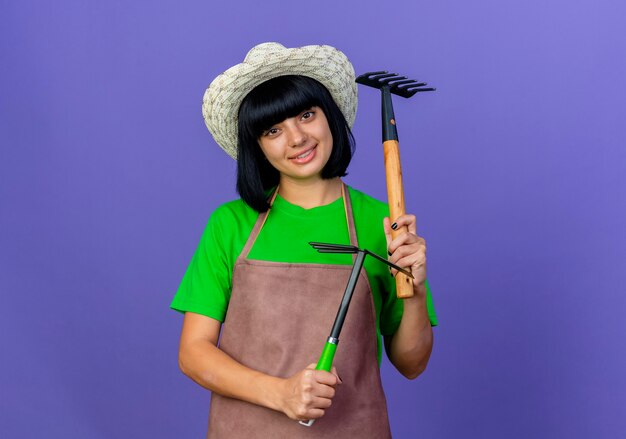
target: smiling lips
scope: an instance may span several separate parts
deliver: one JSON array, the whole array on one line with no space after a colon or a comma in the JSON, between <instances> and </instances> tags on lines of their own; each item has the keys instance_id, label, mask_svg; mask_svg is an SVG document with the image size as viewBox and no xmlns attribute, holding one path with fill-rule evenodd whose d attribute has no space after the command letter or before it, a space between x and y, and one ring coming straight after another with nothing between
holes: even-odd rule
<instances>
[{"instance_id":1,"label":"smiling lips","mask_svg":"<svg viewBox=\"0 0 626 439\"><path fill-rule=\"evenodd\" d=\"M315 145L315 146L303 152L296 156L290 157L289 156L289 160L295 163L302 164L308 163L309 162L314 158L316 150L317 145Z\"/></svg>"}]
</instances>

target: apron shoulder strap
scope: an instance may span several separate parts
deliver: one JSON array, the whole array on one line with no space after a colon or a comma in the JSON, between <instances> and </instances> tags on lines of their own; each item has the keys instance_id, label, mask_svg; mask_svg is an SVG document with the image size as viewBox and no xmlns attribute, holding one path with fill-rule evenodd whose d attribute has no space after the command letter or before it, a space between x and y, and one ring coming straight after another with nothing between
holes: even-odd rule
<instances>
[{"instance_id":1,"label":"apron shoulder strap","mask_svg":"<svg viewBox=\"0 0 626 439\"><path fill-rule=\"evenodd\" d=\"M358 247L358 242L355 225L354 218L349 190L348 186L342 183L342 194L344 202L344 208L347 222L350 241L351 245Z\"/></svg>"},{"instance_id":2,"label":"apron shoulder strap","mask_svg":"<svg viewBox=\"0 0 626 439\"><path fill-rule=\"evenodd\" d=\"M278 193L278 187L276 187L269 201L270 209L264 212L260 213L254 225L252 230L249 235L245 245L239 257L247 258L249 253L253 246L267 218L272 205Z\"/></svg>"}]
</instances>

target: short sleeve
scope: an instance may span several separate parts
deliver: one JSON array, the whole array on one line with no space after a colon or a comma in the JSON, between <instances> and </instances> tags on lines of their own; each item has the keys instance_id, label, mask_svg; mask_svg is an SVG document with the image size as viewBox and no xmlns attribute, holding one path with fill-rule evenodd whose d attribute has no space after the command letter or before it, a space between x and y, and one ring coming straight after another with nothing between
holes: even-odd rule
<instances>
[{"instance_id":1,"label":"short sleeve","mask_svg":"<svg viewBox=\"0 0 626 439\"><path fill-rule=\"evenodd\" d=\"M180 312L192 312L207 316L222 322L225 317L232 286L233 257L229 255L228 233L225 233L222 220L217 210L209 220L202 235L200 242L192 258L170 307Z\"/></svg>"}]
</instances>

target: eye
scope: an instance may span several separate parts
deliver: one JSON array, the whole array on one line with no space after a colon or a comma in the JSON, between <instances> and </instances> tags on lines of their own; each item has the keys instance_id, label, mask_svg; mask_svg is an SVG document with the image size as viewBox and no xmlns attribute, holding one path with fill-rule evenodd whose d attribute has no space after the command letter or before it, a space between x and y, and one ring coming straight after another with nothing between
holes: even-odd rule
<instances>
[{"instance_id":1,"label":"eye","mask_svg":"<svg viewBox=\"0 0 626 439\"><path fill-rule=\"evenodd\" d=\"M315 111L313 110L307 110L301 114L301 118L302 120L306 120L311 118L315 115Z\"/></svg>"},{"instance_id":2,"label":"eye","mask_svg":"<svg viewBox=\"0 0 626 439\"><path fill-rule=\"evenodd\" d=\"M274 127L271 128L267 130L262 133L262 136L273 136L277 134L278 133L278 129Z\"/></svg>"}]
</instances>

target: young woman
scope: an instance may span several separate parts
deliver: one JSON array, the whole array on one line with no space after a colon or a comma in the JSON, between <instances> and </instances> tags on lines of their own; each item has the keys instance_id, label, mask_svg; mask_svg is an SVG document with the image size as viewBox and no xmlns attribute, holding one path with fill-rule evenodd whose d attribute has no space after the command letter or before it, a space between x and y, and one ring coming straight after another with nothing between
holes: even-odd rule
<instances>
[{"instance_id":1,"label":"young woman","mask_svg":"<svg viewBox=\"0 0 626 439\"><path fill-rule=\"evenodd\" d=\"M208 127L218 144L238 162L237 188L241 198L220 206L212 215L171 307L185 313L178 358L183 372L212 393L208 436L234 438L331 437L390 438L385 399L380 380L379 367L383 344L390 360L406 378L415 379L426 367L433 344L431 325L437 324L426 281L425 241L415 234L415 216L388 219L388 206L342 183L353 152L352 126L357 104L353 68L343 53L329 46L307 46L289 50L273 42L253 47L244 61L216 78L205 92L203 112ZM352 264L352 255L320 254L309 246L308 242L353 243L382 255L387 251L390 261L413 272L415 296L400 302L395 295L394 271L372 258L365 261L343 329L332 373L315 370L315 365L336 314ZM391 228L408 226L409 232L391 240ZM310 429L294 420L318 420Z\"/></svg>"}]
</instances>

